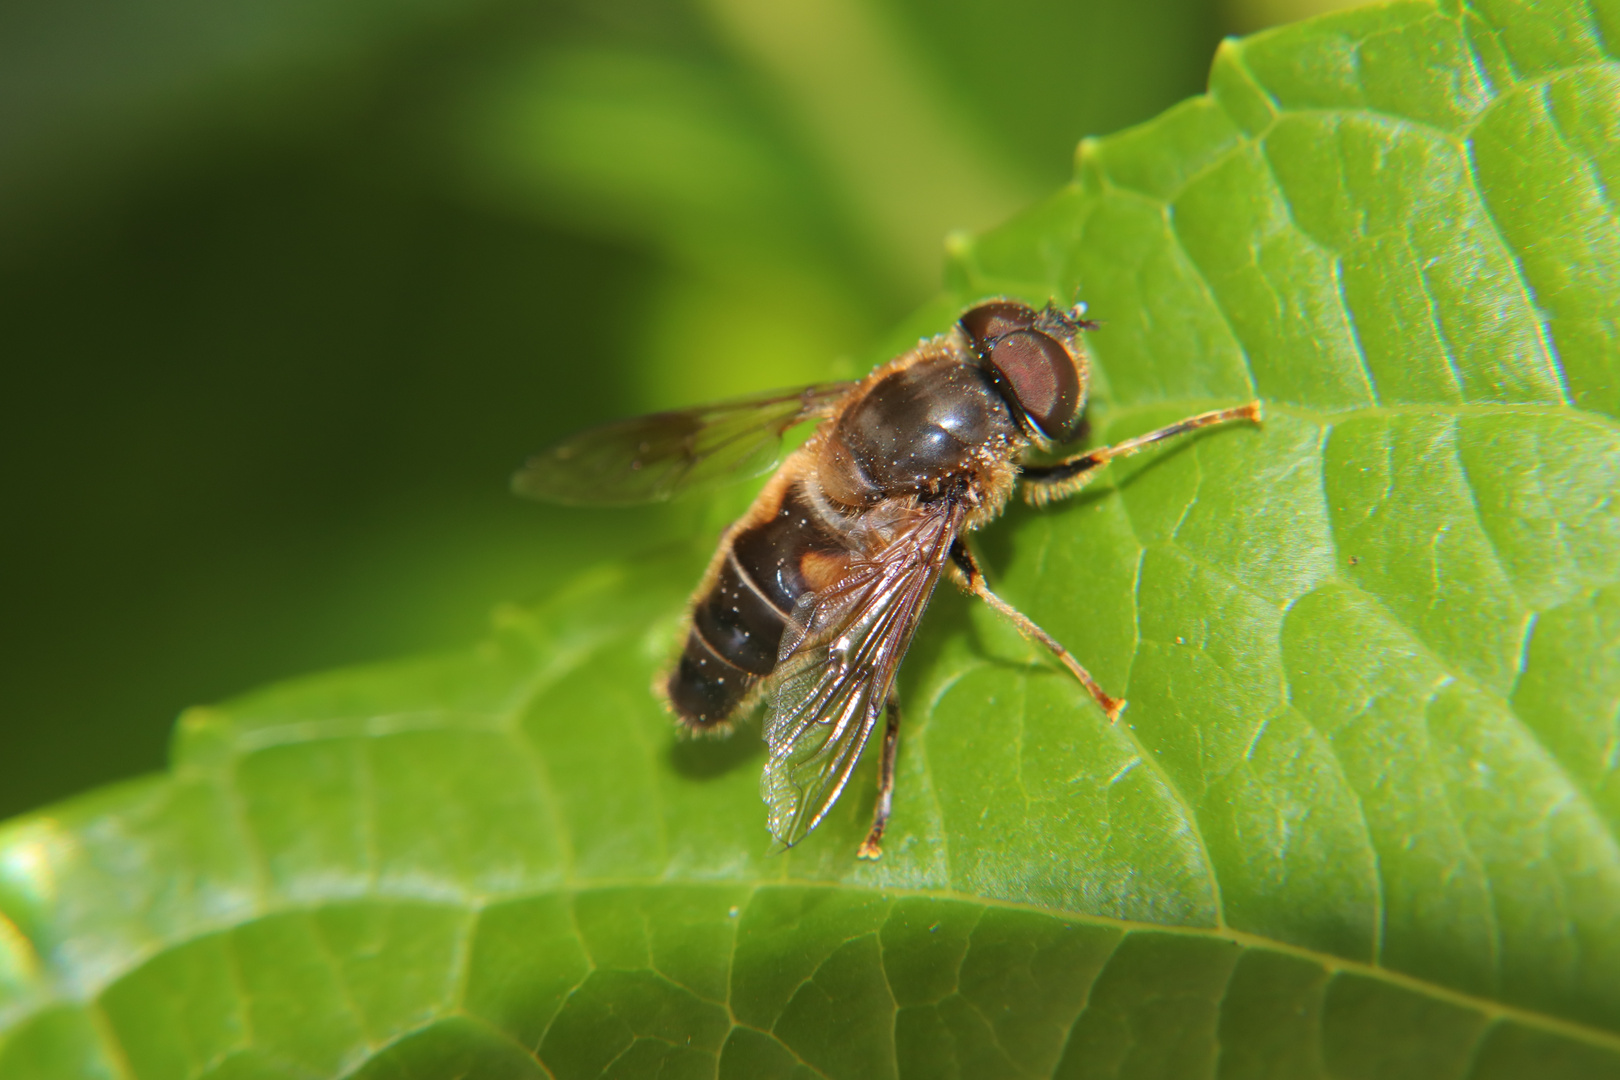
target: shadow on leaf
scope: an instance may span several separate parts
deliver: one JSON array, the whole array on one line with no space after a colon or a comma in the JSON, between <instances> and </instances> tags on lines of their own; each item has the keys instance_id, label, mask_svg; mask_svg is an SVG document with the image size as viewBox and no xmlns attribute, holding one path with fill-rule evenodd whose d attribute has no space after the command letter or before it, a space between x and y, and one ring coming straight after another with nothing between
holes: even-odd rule
<instances>
[{"instance_id":1,"label":"shadow on leaf","mask_svg":"<svg viewBox=\"0 0 1620 1080\"><path fill-rule=\"evenodd\" d=\"M673 733L668 753L671 765L679 775L692 779L707 779L722 775L746 764L763 755L764 745L759 734L757 722L751 719L741 723L729 737L713 738L685 738Z\"/></svg>"}]
</instances>

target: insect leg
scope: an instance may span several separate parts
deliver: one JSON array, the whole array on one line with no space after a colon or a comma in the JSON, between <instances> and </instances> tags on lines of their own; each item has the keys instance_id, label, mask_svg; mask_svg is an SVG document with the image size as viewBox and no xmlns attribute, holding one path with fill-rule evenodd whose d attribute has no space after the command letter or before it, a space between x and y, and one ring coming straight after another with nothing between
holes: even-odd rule
<instances>
[{"instance_id":1,"label":"insect leg","mask_svg":"<svg viewBox=\"0 0 1620 1080\"><path fill-rule=\"evenodd\" d=\"M971 552L960 538L953 542L951 556L965 589L985 602L1010 621L1027 637L1045 646L1077 679L1103 710L1111 722L1116 721L1126 705L1125 701L1105 693L1091 675L1065 647L1030 619L989 590L979 567Z\"/></svg>"},{"instance_id":2,"label":"insect leg","mask_svg":"<svg viewBox=\"0 0 1620 1080\"><path fill-rule=\"evenodd\" d=\"M897 698L892 689L886 704L886 726L879 768L879 787L870 831L857 852L857 858L875 860L881 857L881 842L892 807L900 716L900 710Z\"/></svg>"},{"instance_id":3,"label":"insect leg","mask_svg":"<svg viewBox=\"0 0 1620 1080\"><path fill-rule=\"evenodd\" d=\"M1253 401L1244 406L1202 413L1109 447L1101 447L1054 464L1026 466L1021 470L1025 500L1037 506L1074 495L1086 485L1098 469L1117 458L1130 456L1155 443L1207 426L1238 420L1245 420L1258 423L1261 419L1261 403Z\"/></svg>"}]
</instances>

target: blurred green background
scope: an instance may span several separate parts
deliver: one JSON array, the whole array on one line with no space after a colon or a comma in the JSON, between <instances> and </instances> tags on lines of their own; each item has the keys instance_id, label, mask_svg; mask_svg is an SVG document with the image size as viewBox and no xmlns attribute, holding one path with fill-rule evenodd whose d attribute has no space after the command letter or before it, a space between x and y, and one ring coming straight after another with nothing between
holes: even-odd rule
<instances>
[{"instance_id":1,"label":"blurred green background","mask_svg":"<svg viewBox=\"0 0 1620 1080\"><path fill-rule=\"evenodd\" d=\"M223 7L200 0L12 0L0 8L0 445L5 477L0 525L0 817L160 764L179 709L301 672L474 641L496 601L537 597L586 563L692 532L694 510L568 511L517 502L505 482L526 454L574 427L615 416L862 371L882 330L937 290L945 234L988 226L1066 181L1077 140L1139 122L1200 89L1219 36L1310 13L1325 2L1206 0L568 0L244 1Z\"/></svg>"}]
</instances>

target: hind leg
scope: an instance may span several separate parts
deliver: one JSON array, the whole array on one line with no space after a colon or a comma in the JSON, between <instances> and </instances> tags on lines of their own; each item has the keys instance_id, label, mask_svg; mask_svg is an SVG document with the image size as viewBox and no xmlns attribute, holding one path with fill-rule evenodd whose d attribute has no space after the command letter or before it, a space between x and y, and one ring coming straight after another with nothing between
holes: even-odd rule
<instances>
[{"instance_id":1,"label":"hind leg","mask_svg":"<svg viewBox=\"0 0 1620 1080\"><path fill-rule=\"evenodd\" d=\"M881 857L881 842L892 808L900 714L897 697L891 691L885 707L886 723L879 768L879 787L870 831L858 850L857 858L875 860Z\"/></svg>"}]
</instances>

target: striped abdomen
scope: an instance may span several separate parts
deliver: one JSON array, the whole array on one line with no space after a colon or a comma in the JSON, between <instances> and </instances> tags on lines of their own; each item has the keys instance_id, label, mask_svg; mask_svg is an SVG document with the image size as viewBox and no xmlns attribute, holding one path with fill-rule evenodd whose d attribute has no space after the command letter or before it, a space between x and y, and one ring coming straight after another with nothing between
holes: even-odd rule
<instances>
[{"instance_id":1,"label":"striped abdomen","mask_svg":"<svg viewBox=\"0 0 1620 1080\"><path fill-rule=\"evenodd\" d=\"M797 601L810 587L805 573L814 574L817 559L843 561L849 552L795 483L788 485L775 514L763 521L744 525L723 545L710 584L694 605L690 632L681 658L666 684L668 699L683 721L695 728L707 728L729 718L762 678L774 670L787 619Z\"/></svg>"}]
</instances>

